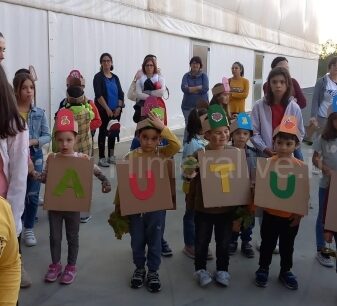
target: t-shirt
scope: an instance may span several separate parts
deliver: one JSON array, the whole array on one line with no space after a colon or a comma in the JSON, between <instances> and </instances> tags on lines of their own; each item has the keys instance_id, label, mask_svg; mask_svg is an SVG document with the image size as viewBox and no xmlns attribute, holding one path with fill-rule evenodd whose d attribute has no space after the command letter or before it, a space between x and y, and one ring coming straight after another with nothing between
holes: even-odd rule
<instances>
[{"instance_id":1,"label":"t-shirt","mask_svg":"<svg viewBox=\"0 0 337 306\"><path fill-rule=\"evenodd\" d=\"M0 198L0 305L13 306L17 303L21 279L21 262L19 253L18 242L12 213L10 205L4 198Z\"/></svg>"},{"instance_id":2,"label":"t-shirt","mask_svg":"<svg viewBox=\"0 0 337 306\"><path fill-rule=\"evenodd\" d=\"M324 98L319 107L318 112L318 116L321 117L325 118L329 117L327 115L328 109L332 103L332 99L336 94L337 96L337 84L331 80L329 76L327 76L327 82L324 94Z\"/></svg>"},{"instance_id":3,"label":"t-shirt","mask_svg":"<svg viewBox=\"0 0 337 306\"><path fill-rule=\"evenodd\" d=\"M23 117L26 122L28 121L28 116L29 112L19 112L22 117Z\"/></svg>"},{"instance_id":4,"label":"t-shirt","mask_svg":"<svg viewBox=\"0 0 337 306\"><path fill-rule=\"evenodd\" d=\"M271 104L272 118L272 130L274 131L276 127L278 127L280 124L284 115L285 111L286 108L281 104L273 104L272 106Z\"/></svg>"},{"instance_id":5,"label":"t-shirt","mask_svg":"<svg viewBox=\"0 0 337 306\"><path fill-rule=\"evenodd\" d=\"M324 164L331 169L337 171L337 138L333 140L329 141L327 141L319 137L314 143L313 148L315 151L321 154ZM329 184L329 177L323 174L323 175L320 181L320 187L323 188L328 188Z\"/></svg>"},{"instance_id":6,"label":"t-shirt","mask_svg":"<svg viewBox=\"0 0 337 306\"><path fill-rule=\"evenodd\" d=\"M8 185L7 179L3 170L3 166L4 166L2 157L0 154L0 196L5 198L7 197Z\"/></svg>"},{"instance_id":7,"label":"t-shirt","mask_svg":"<svg viewBox=\"0 0 337 306\"><path fill-rule=\"evenodd\" d=\"M111 110L115 110L117 108L118 104L118 90L115 78L113 77L109 78L105 77L105 81L107 92L108 102L107 100L108 105Z\"/></svg>"}]
</instances>

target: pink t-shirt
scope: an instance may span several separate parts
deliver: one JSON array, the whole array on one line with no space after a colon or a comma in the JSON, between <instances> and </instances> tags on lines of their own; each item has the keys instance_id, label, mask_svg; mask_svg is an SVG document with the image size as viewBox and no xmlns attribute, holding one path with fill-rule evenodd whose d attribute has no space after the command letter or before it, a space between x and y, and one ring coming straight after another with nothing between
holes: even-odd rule
<instances>
[{"instance_id":1,"label":"pink t-shirt","mask_svg":"<svg viewBox=\"0 0 337 306\"><path fill-rule=\"evenodd\" d=\"M2 157L0 154L0 196L6 198L8 189L8 183L5 174L3 170L3 166L4 166Z\"/></svg>"}]
</instances>

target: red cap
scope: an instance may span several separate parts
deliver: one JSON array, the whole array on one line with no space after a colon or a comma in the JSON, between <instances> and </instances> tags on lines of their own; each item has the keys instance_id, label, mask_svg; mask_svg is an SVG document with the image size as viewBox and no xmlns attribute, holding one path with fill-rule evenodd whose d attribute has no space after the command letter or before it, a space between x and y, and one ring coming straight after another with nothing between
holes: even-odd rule
<instances>
[{"instance_id":1,"label":"red cap","mask_svg":"<svg viewBox=\"0 0 337 306\"><path fill-rule=\"evenodd\" d=\"M69 132L69 131L73 132L78 133L78 125L76 121L75 120L74 115L71 110L63 108L58 111L56 119L55 130L57 132Z\"/></svg>"}]
</instances>

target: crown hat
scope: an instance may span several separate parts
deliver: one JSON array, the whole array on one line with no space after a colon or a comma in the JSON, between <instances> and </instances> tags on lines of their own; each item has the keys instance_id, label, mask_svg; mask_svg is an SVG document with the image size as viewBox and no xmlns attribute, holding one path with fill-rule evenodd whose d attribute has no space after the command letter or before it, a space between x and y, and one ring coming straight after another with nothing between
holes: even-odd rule
<instances>
[{"instance_id":1,"label":"crown hat","mask_svg":"<svg viewBox=\"0 0 337 306\"><path fill-rule=\"evenodd\" d=\"M251 132L252 135L253 131L251 119L248 113L245 113L243 112L238 114L235 120L231 122L230 129L231 133L232 133L238 129L242 129L247 130Z\"/></svg>"},{"instance_id":2,"label":"crown hat","mask_svg":"<svg viewBox=\"0 0 337 306\"><path fill-rule=\"evenodd\" d=\"M273 138L280 132L282 132L290 134L297 136L298 140L301 141L301 135L297 125L297 120L295 116L291 115L285 115L282 119L280 125L274 129Z\"/></svg>"},{"instance_id":3,"label":"crown hat","mask_svg":"<svg viewBox=\"0 0 337 306\"><path fill-rule=\"evenodd\" d=\"M59 110L56 117L55 132L73 132L77 134L78 132L78 125L74 117L74 115L72 111L64 108Z\"/></svg>"},{"instance_id":4,"label":"crown hat","mask_svg":"<svg viewBox=\"0 0 337 306\"><path fill-rule=\"evenodd\" d=\"M200 117L200 119L202 123L202 128L204 133L212 129L225 126L229 127L229 123L227 119L227 117L224 110L221 106L217 104L213 104L212 106L211 104L207 110L207 114L204 115Z\"/></svg>"}]
</instances>

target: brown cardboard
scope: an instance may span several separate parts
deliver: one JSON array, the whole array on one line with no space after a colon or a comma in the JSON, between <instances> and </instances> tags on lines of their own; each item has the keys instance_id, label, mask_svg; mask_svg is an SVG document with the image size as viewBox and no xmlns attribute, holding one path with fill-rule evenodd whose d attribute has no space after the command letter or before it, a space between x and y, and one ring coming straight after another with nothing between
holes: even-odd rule
<instances>
[{"instance_id":1,"label":"brown cardboard","mask_svg":"<svg viewBox=\"0 0 337 306\"><path fill-rule=\"evenodd\" d=\"M84 158L72 157L57 156L55 157L49 157L48 162L48 175L46 183L44 202L44 210L69 211L89 212L91 203L92 195L93 167L93 159L88 160ZM66 173L75 173L82 188L83 194L79 194L76 196L75 188L66 188L58 195L55 194L61 181L65 177ZM68 181L69 186L74 186L73 181ZM73 171L75 172L68 172Z\"/></svg>"},{"instance_id":2,"label":"brown cardboard","mask_svg":"<svg viewBox=\"0 0 337 306\"><path fill-rule=\"evenodd\" d=\"M118 184L120 201L121 214L122 216L154 211L170 209L174 209L174 205L172 199L172 193L168 168L171 162L170 172L174 175L174 164L172 160L167 160L160 158L137 157L124 161L117 161L116 166ZM151 171L152 175L152 180L147 180L148 171ZM136 195L135 189L139 191ZM138 187L132 187L133 184Z\"/></svg>"},{"instance_id":3,"label":"brown cardboard","mask_svg":"<svg viewBox=\"0 0 337 306\"><path fill-rule=\"evenodd\" d=\"M301 166L293 163L292 161L282 159L276 160L261 158L257 158L257 164L255 194L254 205L261 207L274 209L291 213L295 213L301 215L308 215L309 188L308 165L303 165ZM277 173L277 179L274 184L277 195L272 191L271 184L272 172ZM290 183L292 179L288 180L288 175L294 175L294 184ZM287 184L289 180L289 189L287 189Z\"/></svg>"},{"instance_id":4,"label":"brown cardboard","mask_svg":"<svg viewBox=\"0 0 337 306\"><path fill-rule=\"evenodd\" d=\"M224 150L216 150L198 151L198 157L204 205L205 208L247 205L251 203L251 197L250 182L245 152L233 147L228 147ZM223 179L222 181L220 172L214 172L219 167L228 167L232 169L226 179L226 174L223 175Z\"/></svg>"},{"instance_id":5,"label":"brown cardboard","mask_svg":"<svg viewBox=\"0 0 337 306\"><path fill-rule=\"evenodd\" d=\"M337 187L336 189L337 183L337 173L336 171L332 171L332 175L331 175L329 192L327 206L325 220L325 224L324 228L327 230L334 231L332 232L337 232Z\"/></svg>"}]
</instances>

